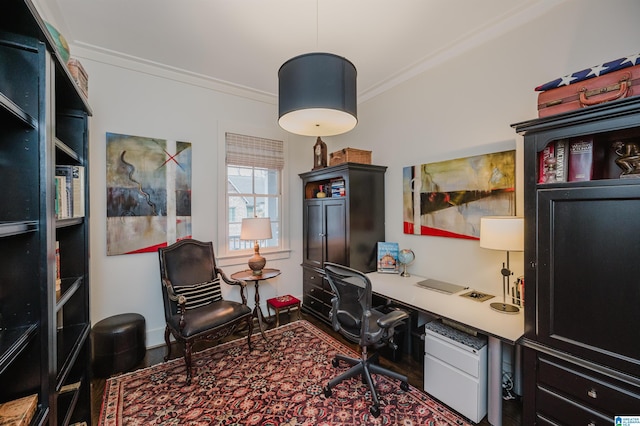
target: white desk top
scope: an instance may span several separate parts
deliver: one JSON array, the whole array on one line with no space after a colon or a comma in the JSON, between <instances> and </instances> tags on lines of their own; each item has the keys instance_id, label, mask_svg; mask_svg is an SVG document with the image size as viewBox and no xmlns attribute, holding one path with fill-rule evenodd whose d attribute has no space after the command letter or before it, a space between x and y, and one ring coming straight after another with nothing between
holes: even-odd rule
<instances>
[{"instance_id":1,"label":"white desk top","mask_svg":"<svg viewBox=\"0 0 640 426\"><path fill-rule=\"evenodd\" d=\"M375 293L438 316L458 322L480 332L500 339L511 344L515 343L524 333L524 316L523 307L518 314L506 314L495 311L490 308L490 303L502 300L502 295L496 295L492 299L482 302L458 296L473 289L464 290L453 294L447 294L418 286L416 283L427 279L420 276L402 277L398 274L388 274L373 272L367 274L372 284L372 289Z\"/></svg>"}]
</instances>

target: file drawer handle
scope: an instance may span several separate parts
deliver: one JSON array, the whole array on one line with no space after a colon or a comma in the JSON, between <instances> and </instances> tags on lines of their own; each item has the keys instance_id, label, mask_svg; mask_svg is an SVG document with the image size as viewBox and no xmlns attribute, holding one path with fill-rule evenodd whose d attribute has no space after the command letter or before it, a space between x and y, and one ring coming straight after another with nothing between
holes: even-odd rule
<instances>
[{"instance_id":1,"label":"file drawer handle","mask_svg":"<svg viewBox=\"0 0 640 426\"><path fill-rule=\"evenodd\" d=\"M595 399L597 399L597 391L595 389L591 389L587 391L587 395L592 398Z\"/></svg>"}]
</instances>

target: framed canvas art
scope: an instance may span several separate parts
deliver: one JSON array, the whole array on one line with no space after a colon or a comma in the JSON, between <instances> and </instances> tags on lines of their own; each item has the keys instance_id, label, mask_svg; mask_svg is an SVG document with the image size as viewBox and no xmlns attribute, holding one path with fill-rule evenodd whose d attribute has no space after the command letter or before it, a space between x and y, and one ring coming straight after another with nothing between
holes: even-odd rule
<instances>
[{"instance_id":1,"label":"framed canvas art","mask_svg":"<svg viewBox=\"0 0 640 426\"><path fill-rule=\"evenodd\" d=\"M479 240L481 216L493 215L515 215L515 150L499 152L407 167L403 168L403 229L406 234L426 235Z\"/></svg>"},{"instance_id":2,"label":"framed canvas art","mask_svg":"<svg viewBox=\"0 0 640 426\"><path fill-rule=\"evenodd\" d=\"M107 165L107 255L115 255L157 251L157 248L178 240L191 237L191 143L110 133L106 133Z\"/></svg>"}]
</instances>

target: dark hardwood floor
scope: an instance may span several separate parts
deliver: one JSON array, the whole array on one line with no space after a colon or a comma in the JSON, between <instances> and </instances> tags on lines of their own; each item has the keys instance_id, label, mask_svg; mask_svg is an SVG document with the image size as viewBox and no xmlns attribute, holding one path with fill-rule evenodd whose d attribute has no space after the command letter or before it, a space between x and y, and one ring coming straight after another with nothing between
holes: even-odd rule
<instances>
[{"instance_id":1,"label":"dark hardwood floor","mask_svg":"<svg viewBox=\"0 0 640 426\"><path fill-rule=\"evenodd\" d=\"M423 389L423 365L410 354L402 354L401 359L396 362L391 361L384 357L386 353L382 352L381 365L406 375L411 385L418 389ZM510 426L521 425L522 411L521 402L517 400L504 400L503 405L503 426ZM92 425L97 425L106 381L104 378L95 378L92 382ZM349 342L333 330L330 326L314 317L303 312L301 318L308 321L346 345L357 350L357 346ZM163 362L165 350L164 346L152 348L147 350L145 357L135 369L143 368ZM281 325L287 323L291 320L297 320L297 313L293 312L290 317L285 313L281 313ZM173 347L171 359L180 357L182 353L180 348ZM195 346L195 351L201 350L210 345L204 342ZM477 425L486 426L490 425L486 417ZM241 338L241 333L231 337L232 339ZM258 329L256 324L254 331Z\"/></svg>"}]
</instances>

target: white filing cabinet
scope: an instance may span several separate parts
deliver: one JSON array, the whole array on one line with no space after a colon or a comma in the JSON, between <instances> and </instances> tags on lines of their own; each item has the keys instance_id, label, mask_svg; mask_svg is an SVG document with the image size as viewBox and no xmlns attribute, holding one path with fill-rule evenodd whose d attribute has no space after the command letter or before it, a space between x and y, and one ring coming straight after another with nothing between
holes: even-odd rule
<instances>
[{"instance_id":1,"label":"white filing cabinet","mask_svg":"<svg viewBox=\"0 0 640 426\"><path fill-rule=\"evenodd\" d=\"M443 324L436 320L425 325L424 390L477 424L487 414L487 340L485 336L473 336Z\"/></svg>"}]
</instances>

